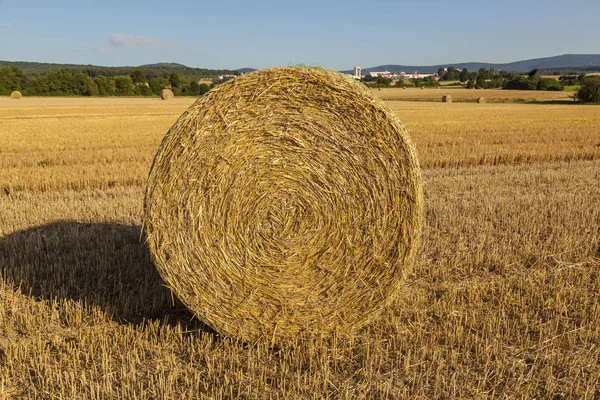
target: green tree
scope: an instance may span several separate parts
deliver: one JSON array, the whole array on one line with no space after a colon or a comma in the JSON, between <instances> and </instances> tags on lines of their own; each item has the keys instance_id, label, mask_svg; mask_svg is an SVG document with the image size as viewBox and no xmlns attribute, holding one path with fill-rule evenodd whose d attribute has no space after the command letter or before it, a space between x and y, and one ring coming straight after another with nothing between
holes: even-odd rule
<instances>
[{"instance_id":1,"label":"green tree","mask_svg":"<svg viewBox=\"0 0 600 400\"><path fill-rule=\"evenodd\" d=\"M199 84L199 95L203 95L209 91L210 91L211 87L207 84L205 83L201 83L203 84Z\"/></svg>"},{"instance_id":2,"label":"green tree","mask_svg":"<svg viewBox=\"0 0 600 400\"><path fill-rule=\"evenodd\" d=\"M133 91L134 87L132 78L129 76L120 75L122 76L115 76L114 79L116 90L116 95L125 96L129 96L133 95Z\"/></svg>"},{"instance_id":3,"label":"green tree","mask_svg":"<svg viewBox=\"0 0 600 400\"><path fill-rule=\"evenodd\" d=\"M444 74L445 76L446 71L443 67L439 67L441 68L438 68L437 75L441 78L439 79L444 79Z\"/></svg>"},{"instance_id":4,"label":"green tree","mask_svg":"<svg viewBox=\"0 0 600 400\"><path fill-rule=\"evenodd\" d=\"M170 74L169 81L170 83L173 88L179 88L181 84L181 78L179 74L175 72L173 72Z\"/></svg>"},{"instance_id":5,"label":"green tree","mask_svg":"<svg viewBox=\"0 0 600 400\"><path fill-rule=\"evenodd\" d=\"M537 77L533 76L529 78L524 76L517 76L507 81L504 85L504 89L515 90L536 90L538 84L539 78L539 74Z\"/></svg>"},{"instance_id":6,"label":"green tree","mask_svg":"<svg viewBox=\"0 0 600 400\"><path fill-rule=\"evenodd\" d=\"M143 96L151 96L154 94L148 84L139 84L134 86L134 95Z\"/></svg>"},{"instance_id":7,"label":"green tree","mask_svg":"<svg viewBox=\"0 0 600 400\"><path fill-rule=\"evenodd\" d=\"M32 81L27 90L27 94L46 96L61 96L65 95L86 96L98 95L98 89L94 81L88 75L71 70L64 69L49 72Z\"/></svg>"},{"instance_id":8,"label":"green tree","mask_svg":"<svg viewBox=\"0 0 600 400\"><path fill-rule=\"evenodd\" d=\"M200 86L197 81L192 81L189 86L189 93L192 95L197 96L201 94L200 91Z\"/></svg>"},{"instance_id":9,"label":"green tree","mask_svg":"<svg viewBox=\"0 0 600 400\"><path fill-rule=\"evenodd\" d=\"M7 95L16 90L21 90L25 89L26 78L23 72L19 68L12 66L7 66L9 67L0 68L0 95Z\"/></svg>"},{"instance_id":10,"label":"green tree","mask_svg":"<svg viewBox=\"0 0 600 400\"><path fill-rule=\"evenodd\" d=\"M562 83L553 78L540 78L537 84L537 90L554 91L562 91L563 87Z\"/></svg>"},{"instance_id":11,"label":"green tree","mask_svg":"<svg viewBox=\"0 0 600 400\"><path fill-rule=\"evenodd\" d=\"M467 68L463 68L460 74L459 75L459 81L462 83L467 82L469 79L469 73Z\"/></svg>"},{"instance_id":12,"label":"green tree","mask_svg":"<svg viewBox=\"0 0 600 400\"><path fill-rule=\"evenodd\" d=\"M169 81L163 78L154 77L149 80L149 86L153 94L156 95L160 94L161 91L169 86Z\"/></svg>"},{"instance_id":13,"label":"green tree","mask_svg":"<svg viewBox=\"0 0 600 400\"><path fill-rule=\"evenodd\" d=\"M94 81L97 87L98 95L102 96L106 96L112 94L112 93L109 81L106 77L102 75L99 75L94 78Z\"/></svg>"},{"instance_id":14,"label":"green tree","mask_svg":"<svg viewBox=\"0 0 600 400\"><path fill-rule=\"evenodd\" d=\"M490 79L490 77L489 73L486 68L482 67L479 69L478 76L481 76L484 81L488 79Z\"/></svg>"},{"instance_id":15,"label":"green tree","mask_svg":"<svg viewBox=\"0 0 600 400\"><path fill-rule=\"evenodd\" d=\"M146 76L143 70L137 69L131 73L131 77L134 84L146 83L147 81Z\"/></svg>"},{"instance_id":16,"label":"green tree","mask_svg":"<svg viewBox=\"0 0 600 400\"><path fill-rule=\"evenodd\" d=\"M384 77L377 77L376 81L377 85L382 86L390 86L392 79Z\"/></svg>"},{"instance_id":17,"label":"green tree","mask_svg":"<svg viewBox=\"0 0 600 400\"><path fill-rule=\"evenodd\" d=\"M486 83L483 75L479 74L477 75L475 86L478 88L484 88Z\"/></svg>"},{"instance_id":18,"label":"green tree","mask_svg":"<svg viewBox=\"0 0 600 400\"><path fill-rule=\"evenodd\" d=\"M459 77L459 73L457 69L453 66L449 66L444 77L444 80L457 80Z\"/></svg>"},{"instance_id":19,"label":"green tree","mask_svg":"<svg viewBox=\"0 0 600 400\"><path fill-rule=\"evenodd\" d=\"M586 103L600 103L600 76L591 76L583 79L583 83L579 89L575 94L575 98L580 101Z\"/></svg>"},{"instance_id":20,"label":"green tree","mask_svg":"<svg viewBox=\"0 0 600 400\"><path fill-rule=\"evenodd\" d=\"M499 88L503 87L504 83L504 80L498 76L495 76L491 81L486 83L486 87L491 88Z\"/></svg>"},{"instance_id":21,"label":"green tree","mask_svg":"<svg viewBox=\"0 0 600 400\"><path fill-rule=\"evenodd\" d=\"M363 76L362 80L365 82L372 82L376 80L376 78L370 74L367 74Z\"/></svg>"}]
</instances>

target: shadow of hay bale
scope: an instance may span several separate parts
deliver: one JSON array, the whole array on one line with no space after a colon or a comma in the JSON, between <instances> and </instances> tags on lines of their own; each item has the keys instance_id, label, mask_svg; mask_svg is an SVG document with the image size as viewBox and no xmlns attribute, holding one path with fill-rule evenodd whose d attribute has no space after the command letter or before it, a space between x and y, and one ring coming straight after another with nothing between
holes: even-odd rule
<instances>
[{"instance_id":1,"label":"shadow of hay bale","mask_svg":"<svg viewBox=\"0 0 600 400\"><path fill-rule=\"evenodd\" d=\"M147 248L140 240L140 227L115 224L93 224L64 221L19 231L0 238L0 266L3 280L21 287L22 294L34 296L47 301L58 297L84 302L89 305L98 306L118 322L135 324L147 319L159 319L168 324L179 323L204 330L205 325L198 321L177 299L173 305L171 294L151 262Z\"/></svg>"}]
</instances>

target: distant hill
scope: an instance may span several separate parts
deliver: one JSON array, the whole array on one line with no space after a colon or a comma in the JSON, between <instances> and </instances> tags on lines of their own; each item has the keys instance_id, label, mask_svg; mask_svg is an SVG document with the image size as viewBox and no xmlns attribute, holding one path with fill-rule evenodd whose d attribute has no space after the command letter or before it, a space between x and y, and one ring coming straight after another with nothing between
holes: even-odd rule
<instances>
[{"instance_id":1,"label":"distant hill","mask_svg":"<svg viewBox=\"0 0 600 400\"><path fill-rule=\"evenodd\" d=\"M192 68L185 65L176 63L156 63L154 64L147 64L138 66L137 68L163 68L182 69L188 69Z\"/></svg>"},{"instance_id":2,"label":"distant hill","mask_svg":"<svg viewBox=\"0 0 600 400\"><path fill-rule=\"evenodd\" d=\"M155 77L167 77L174 72L189 80L211 79L220 75L233 73L236 71L230 70L223 70L195 68L180 64L174 63L162 63L137 66L132 66L112 67L89 65L44 63L16 61L0 61L0 67L9 66L14 66L20 69L28 76L39 76L51 71L63 69L68 69L84 73L92 77L99 75L103 75L109 77L113 77L119 75L130 75L134 70L139 69L144 71L148 79Z\"/></svg>"},{"instance_id":3,"label":"distant hill","mask_svg":"<svg viewBox=\"0 0 600 400\"><path fill-rule=\"evenodd\" d=\"M436 72L440 67L445 68L453 66L459 69L466 68L470 71L476 71L483 67L487 69L492 68L499 71L522 72L527 72L537 68L542 73L558 71L562 73L573 71L600 71L600 54L564 54L566 55L525 60L501 64L478 62L470 62L443 64L426 66L404 65L384 65L366 68L362 68L362 73L368 73L374 71L406 72L409 73L416 71L423 73L432 72ZM352 73L352 70L340 71L346 73Z\"/></svg>"}]
</instances>

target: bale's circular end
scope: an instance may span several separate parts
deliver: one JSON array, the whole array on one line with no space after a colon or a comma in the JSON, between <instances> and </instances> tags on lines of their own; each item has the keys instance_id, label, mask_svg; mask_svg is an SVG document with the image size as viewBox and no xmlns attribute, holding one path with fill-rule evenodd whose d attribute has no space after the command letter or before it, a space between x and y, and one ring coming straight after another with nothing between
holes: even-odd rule
<instances>
[{"instance_id":1,"label":"bale's circular end","mask_svg":"<svg viewBox=\"0 0 600 400\"><path fill-rule=\"evenodd\" d=\"M21 99L22 97L22 96L21 92L17 91L13 91L10 96L13 99Z\"/></svg>"},{"instance_id":2,"label":"bale's circular end","mask_svg":"<svg viewBox=\"0 0 600 400\"><path fill-rule=\"evenodd\" d=\"M174 98L174 93L169 89L163 89L160 94L162 100L170 100Z\"/></svg>"},{"instance_id":3,"label":"bale's circular end","mask_svg":"<svg viewBox=\"0 0 600 400\"><path fill-rule=\"evenodd\" d=\"M486 103L486 98L484 97L480 97L477 99L477 103L482 104Z\"/></svg>"},{"instance_id":4,"label":"bale's circular end","mask_svg":"<svg viewBox=\"0 0 600 400\"><path fill-rule=\"evenodd\" d=\"M321 69L288 67L252 72L216 87L188 109L165 136L151 170L146 191L144 227L153 261L170 288L198 317L219 332L247 340L263 335L269 338L286 338L305 332L325 334L334 332L349 333L369 320L399 293L419 238L423 205L420 171L415 151L401 122L368 88L341 74Z\"/></svg>"},{"instance_id":5,"label":"bale's circular end","mask_svg":"<svg viewBox=\"0 0 600 400\"><path fill-rule=\"evenodd\" d=\"M451 103L452 101L452 97L449 95L446 95L442 96L442 102L447 103Z\"/></svg>"}]
</instances>

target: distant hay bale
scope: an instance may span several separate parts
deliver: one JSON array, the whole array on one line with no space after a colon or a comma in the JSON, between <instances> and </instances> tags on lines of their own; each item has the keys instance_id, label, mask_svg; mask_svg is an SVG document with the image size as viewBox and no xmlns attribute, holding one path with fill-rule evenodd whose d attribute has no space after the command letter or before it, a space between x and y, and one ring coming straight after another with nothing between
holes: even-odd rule
<instances>
[{"instance_id":1,"label":"distant hay bale","mask_svg":"<svg viewBox=\"0 0 600 400\"><path fill-rule=\"evenodd\" d=\"M486 103L486 101L485 97L480 97L477 99L477 103L482 104Z\"/></svg>"},{"instance_id":2,"label":"distant hay bale","mask_svg":"<svg viewBox=\"0 0 600 400\"><path fill-rule=\"evenodd\" d=\"M162 100L170 100L174 98L174 93L169 89L163 89L160 94Z\"/></svg>"},{"instance_id":3,"label":"distant hay bale","mask_svg":"<svg viewBox=\"0 0 600 400\"><path fill-rule=\"evenodd\" d=\"M421 85L421 89L424 90L426 88L422 86Z\"/></svg>"},{"instance_id":4,"label":"distant hay bale","mask_svg":"<svg viewBox=\"0 0 600 400\"><path fill-rule=\"evenodd\" d=\"M13 91L10 96L13 99L21 99L22 97L22 96L21 92L17 91Z\"/></svg>"},{"instance_id":5,"label":"distant hay bale","mask_svg":"<svg viewBox=\"0 0 600 400\"><path fill-rule=\"evenodd\" d=\"M403 278L409 268L420 234L423 204L420 171L415 151L403 125L389 108L367 88L342 74L317 68L282 67L249 73L214 88L190 107L165 136L155 158L146 186L144 229L154 263L169 287L199 318L218 332L245 340L285 338L304 332L323 334L351 332L376 316L379 310L402 292Z\"/></svg>"},{"instance_id":6,"label":"distant hay bale","mask_svg":"<svg viewBox=\"0 0 600 400\"><path fill-rule=\"evenodd\" d=\"M449 95L444 95L442 98L442 102L447 103L452 103L452 97Z\"/></svg>"}]
</instances>

